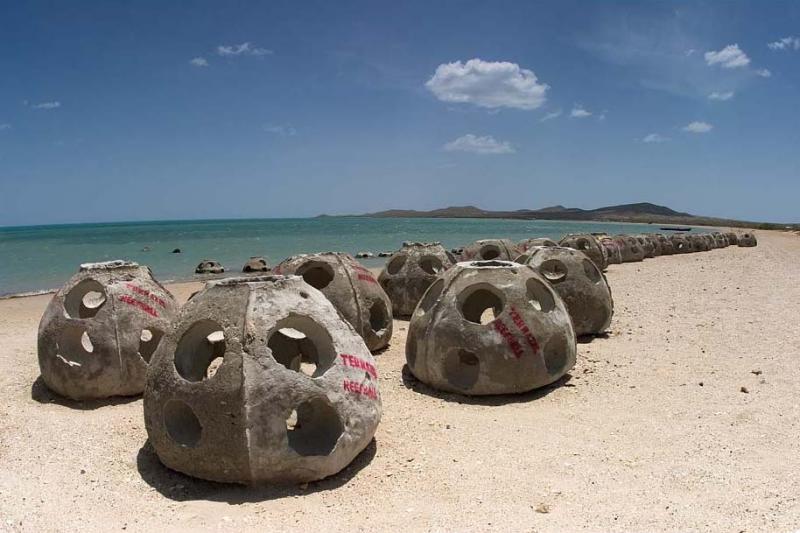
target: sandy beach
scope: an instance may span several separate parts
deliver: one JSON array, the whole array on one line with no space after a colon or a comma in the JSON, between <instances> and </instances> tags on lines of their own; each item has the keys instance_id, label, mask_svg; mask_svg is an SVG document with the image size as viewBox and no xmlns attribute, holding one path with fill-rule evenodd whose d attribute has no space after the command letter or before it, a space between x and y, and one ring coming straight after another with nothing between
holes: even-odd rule
<instances>
[{"instance_id":1,"label":"sandy beach","mask_svg":"<svg viewBox=\"0 0 800 533\"><path fill-rule=\"evenodd\" d=\"M37 325L51 295L1 300L0 310L0 531L364 531L793 531L800 528L800 274L800 236L762 230L757 248L730 248L611 266L607 274L616 305L610 335L579 345L578 365L558 385L521 396L473 398L435 392L412 379L404 369L404 345L408 322L396 320L391 347L377 357L384 411L374 442L341 474L306 486L250 488L199 481L163 468L147 442L140 397L104 402L66 402L48 391L39 378L36 349ZM197 282L169 286L181 303L200 286Z\"/></svg>"}]
</instances>

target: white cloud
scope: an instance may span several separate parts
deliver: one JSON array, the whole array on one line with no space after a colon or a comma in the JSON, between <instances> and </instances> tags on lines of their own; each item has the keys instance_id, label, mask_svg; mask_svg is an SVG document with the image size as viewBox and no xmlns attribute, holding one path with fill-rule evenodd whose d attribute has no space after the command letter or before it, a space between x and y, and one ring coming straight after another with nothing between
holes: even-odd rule
<instances>
[{"instance_id":1,"label":"white cloud","mask_svg":"<svg viewBox=\"0 0 800 533\"><path fill-rule=\"evenodd\" d=\"M506 141L499 141L490 136L476 136L472 134L467 134L444 145L443 149L446 151L458 151L469 152L483 155L490 154L505 154L514 153L515 149Z\"/></svg>"},{"instance_id":2,"label":"white cloud","mask_svg":"<svg viewBox=\"0 0 800 533\"><path fill-rule=\"evenodd\" d=\"M683 127L683 131L694 133L707 133L713 129L713 125L705 122L699 121L695 121Z\"/></svg>"},{"instance_id":3,"label":"white cloud","mask_svg":"<svg viewBox=\"0 0 800 533\"><path fill-rule=\"evenodd\" d=\"M264 56L273 54L272 50L250 46L252 43L246 42L238 45L221 45L217 47L217 53L221 56L238 56L242 55L249 56Z\"/></svg>"},{"instance_id":4,"label":"white cloud","mask_svg":"<svg viewBox=\"0 0 800 533\"><path fill-rule=\"evenodd\" d=\"M800 38L793 36L789 36L774 42L768 43L768 47L773 50L800 50Z\"/></svg>"},{"instance_id":5,"label":"white cloud","mask_svg":"<svg viewBox=\"0 0 800 533\"><path fill-rule=\"evenodd\" d=\"M553 112L548 113L543 117L540 120L540 122L544 122L560 117L562 114L562 110L560 109Z\"/></svg>"},{"instance_id":6,"label":"white cloud","mask_svg":"<svg viewBox=\"0 0 800 533\"><path fill-rule=\"evenodd\" d=\"M470 103L480 107L494 109L503 107L530 110L538 108L544 104L549 86L538 82L538 78L533 71L522 68L516 63L506 62L490 62L475 58L463 63L459 61L439 65L434 74L424 85L440 100L447 102Z\"/></svg>"},{"instance_id":7,"label":"white cloud","mask_svg":"<svg viewBox=\"0 0 800 533\"><path fill-rule=\"evenodd\" d=\"M765 68L763 69L757 70L756 73L757 75L764 78L768 78L772 76L772 74L770 70Z\"/></svg>"},{"instance_id":8,"label":"white cloud","mask_svg":"<svg viewBox=\"0 0 800 533\"><path fill-rule=\"evenodd\" d=\"M652 133L645 136L642 140L642 142L647 143L661 143L665 142L670 141L670 138L661 135L657 133Z\"/></svg>"},{"instance_id":9,"label":"white cloud","mask_svg":"<svg viewBox=\"0 0 800 533\"><path fill-rule=\"evenodd\" d=\"M190 64L197 67L208 67L209 65L208 61L203 57L195 57L189 61Z\"/></svg>"},{"instance_id":10,"label":"white cloud","mask_svg":"<svg viewBox=\"0 0 800 533\"><path fill-rule=\"evenodd\" d=\"M709 51L704 54L706 62L709 66L719 65L723 68L729 69L747 67L750 63L750 58L739 48L738 44L731 44L719 51Z\"/></svg>"},{"instance_id":11,"label":"white cloud","mask_svg":"<svg viewBox=\"0 0 800 533\"><path fill-rule=\"evenodd\" d=\"M713 92L708 95L709 100L726 101L730 100L734 97L735 93L731 91L727 92Z\"/></svg>"},{"instance_id":12,"label":"white cloud","mask_svg":"<svg viewBox=\"0 0 800 533\"><path fill-rule=\"evenodd\" d=\"M592 113L584 108L580 105L575 105L570 113L570 118L586 118L592 115Z\"/></svg>"},{"instance_id":13,"label":"white cloud","mask_svg":"<svg viewBox=\"0 0 800 533\"><path fill-rule=\"evenodd\" d=\"M293 126L285 125L267 124L263 126L263 131L286 137L287 136L294 136L297 134L297 130Z\"/></svg>"},{"instance_id":14,"label":"white cloud","mask_svg":"<svg viewBox=\"0 0 800 533\"><path fill-rule=\"evenodd\" d=\"M58 101L52 101L50 102L44 102L37 104L31 105L35 109L55 109L61 107L61 103Z\"/></svg>"}]
</instances>

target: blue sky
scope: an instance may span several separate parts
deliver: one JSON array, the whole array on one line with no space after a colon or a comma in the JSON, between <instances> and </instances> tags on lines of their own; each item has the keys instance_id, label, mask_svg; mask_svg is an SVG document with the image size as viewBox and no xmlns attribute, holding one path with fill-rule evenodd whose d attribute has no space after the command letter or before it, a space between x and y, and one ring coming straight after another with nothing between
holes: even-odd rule
<instances>
[{"instance_id":1,"label":"blue sky","mask_svg":"<svg viewBox=\"0 0 800 533\"><path fill-rule=\"evenodd\" d=\"M4 2L0 6L0 225L70 222L229 217L284 217L365 212L389 208L428 208L472 204L489 209L535 208L555 204L587 208L646 200L696 214L798 223L800 190L800 3L420 2Z\"/></svg>"}]
</instances>

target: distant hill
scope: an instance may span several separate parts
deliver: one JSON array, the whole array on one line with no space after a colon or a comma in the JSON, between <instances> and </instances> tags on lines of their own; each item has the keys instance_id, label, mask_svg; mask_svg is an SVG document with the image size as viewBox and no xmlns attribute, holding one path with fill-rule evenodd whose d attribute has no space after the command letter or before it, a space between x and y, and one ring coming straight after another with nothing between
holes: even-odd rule
<instances>
[{"instance_id":1,"label":"distant hill","mask_svg":"<svg viewBox=\"0 0 800 533\"><path fill-rule=\"evenodd\" d=\"M522 219L574 220L670 224L693 225L731 226L784 229L786 225L733 220L700 216L674 210L670 208L646 202L617 205L592 209L570 208L560 205L552 206L534 210L526 209L511 211L491 211L472 206L455 206L426 211L394 209L356 216L375 218L489 218Z\"/></svg>"}]
</instances>

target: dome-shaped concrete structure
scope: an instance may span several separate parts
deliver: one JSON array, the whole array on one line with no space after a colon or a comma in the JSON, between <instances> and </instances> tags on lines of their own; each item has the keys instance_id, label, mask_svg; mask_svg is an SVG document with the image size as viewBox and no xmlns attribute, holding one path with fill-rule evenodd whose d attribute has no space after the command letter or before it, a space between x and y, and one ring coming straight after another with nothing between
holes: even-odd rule
<instances>
[{"instance_id":1,"label":"dome-shaped concrete structure","mask_svg":"<svg viewBox=\"0 0 800 533\"><path fill-rule=\"evenodd\" d=\"M753 247L757 246L757 240L756 235L752 232L745 232L737 235L737 243L739 247Z\"/></svg>"},{"instance_id":2,"label":"dome-shaped concrete structure","mask_svg":"<svg viewBox=\"0 0 800 533\"><path fill-rule=\"evenodd\" d=\"M132 262L118 261L82 264L78 272L53 296L40 322L38 336L38 357L42 378L49 388L63 396L74 399L82 399L137 395L143 391L148 363L177 311L177 305L170 293L154 279L149 268Z\"/></svg>"},{"instance_id":3,"label":"dome-shaped concrete structure","mask_svg":"<svg viewBox=\"0 0 800 533\"><path fill-rule=\"evenodd\" d=\"M616 242L621 245L621 254L623 263L634 262L639 262L644 260L644 251L637 239L629 235L622 234L614 237Z\"/></svg>"},{"instance_id":4,"label":"dome-shaped concrete structure","mask_svg":"<svg viewBox=\"0 0 800 533\"><path fill-rule=\"evenodd\" d=\"M410 322L406 347L406 357L409 369L418 379L434 388L471 395L502 394L524 392L555 382L574 366L576 355L576 340L570 319L563 301L533 268L507 261L475 261L459 263L439 277L423 296Z\"/></svg>"},{"instance_id":5,"label":"dome-shaped concrete structure","mask_svg":"<svg viewBox=\"0 0 800 533\"><path fill-rule=\"evenodd\" d=\"M378 280L392 302L393 316L398 317L410 317L422 296L430 285L436 280L438 275L455 264L451 254L439 243L416 243L406 242L400 250L389 259L380 274Z\"/></svg>"},{"instance_id":6,"label":"dome-shaped concrete structure","mask_svg":"<svg viewBox=\"0 0 800 533\"><path fill-rule=\"evenodd\" d=\"M348 254L333 252L293 256L283 261L272 271L276 274L299 275L309 284L322 292L362 337L371 351L380 350L389 344L393 329L392 304L388 296L370 271L364 267Z\"/></svg>"},{"instance_id":7,"label":"dome-shaped concrete structure","mask_svg":"<svg viewBox=\"0 0 800 533\"><path fill-rule=\"evenodd\" d=\"M605 270L608 265L605 248L599 242L595 236L590 234L570 234L561 239L559 243L560 246L576 249L584 253L597 265L600 270Z\"/></svg>"},{"instance_id":8,"label":"dome-shaped concrete structure","mask_svg":"<svg viewBox=\"0 0 800 533\"><path fill-rule=\"evenodd\" d=\"M596 265L582 252L570 248L560 247L539 247L532 250L527 265L532 267L546 279L563 300L571 318L576 336L602 334L610 326L614 307L611 292L605 277Z\"/></svg>"},{"instance_id":9,"label":"dome-shaped concrete structure","mask_svg":"<svg viewBox=\"0 0 800 533\"><path fill-rule=\"evenodd\" d=\"M224 272L224 268L218 261L207 259L205 259L196 266L195 272L197 274L218 274Z\"/></svg>"},{"instance_id":10,"label":"dome-shaped concrete structure","mask_svg":"<svg viewBox=\"0 0 800 533\"><path fill-rule=\"evenodd\" d=\"M659 246L659 250L661 255L672 255L675 253L673 244L671 240L662 234L653 234L654 240L655 238Z\"/></svg>"},{"instance_id":11,"label":"dome-shaped concrete structure","mask_svg":"<svg viewBox=\"0 0 800 533\"><path fill-rule=\"evenodd\" d=\"M736 233L734 232L726 232L725 235L728 241L729 245L734 246L734 245L738 245L738 237Z\"/></svg>"},{"instance_id":12,"label":"dome-shaped concrete structure","mask_svg":"<svg viewBox=\"0 0 800 533\"><path fill-rule=\"evenodd\" d=\"M639 234L632 236L637 242L642 250L645 258L651 258L655 257L655 247L653 243L647 235Z\"/></svg>"},{"instance_id":13,"label":"dome-shaped concrete structure","mask_svg":"<svg viewBox=\"0 0 800 533\"><path fill-rule=\"evenodd\" d=\"M609 265L614 264L620 264L623 262L622 257L622 248L624 245L611 236L605 235L597 237L601 245L605 248L607 260Z\"/></svg>"},{"instance_id":14,"label":"dome-shaped concrete structure","mask_svg":"<svg viewBox=\"0 0 800 533\"><path fill-rule=\"evenodd\" d=\"M247 261L243 267L242 272L247 273L253 273L257 272L261 273L270 271L270 267L269 263L266 258L259 256L253 256Z\"/></svg>"},{"instance_id":15,"label":"dome-shaped concrete structure","mask_svg":"<svg viewBox=\"0 0 800 533\"><path fill-rule=\"evenodd\" d=\"M520 251L514 243L507 239L486 239L482 240L478 240L464 247L461 257L463 261L474 260L495 260L512 261L520 255Z\"/></svg>"},{"instance_id":16,"label":"dome-shaped concrete structure","mask_svg":"<svg viewBox=\"0 0 800 533\"><path fill-rule=\"evenodd\" d=\"M148 437L161 461L168 467L201 479L248 484L264 482L307 482L330 476L348 465L371 441L381 417L381 404L374 360L361 338L321 293L296 276L262 276L225 279L210 283L186 303L153 358L144 395L144 415Z\"/></svg>"},{"instance_id":17,"label":"dome-shaped concrete structure","mask_svg":"<svg viewBox=\"0 0 800 533\"><path fill-rule=\"evenodd\" d=\"M670 241L672 245L674 255L675 254L680 254L691 253L693 250L692 243L686 234L678 233L680 234L674 234L670 236Z\"/></svg>"}]
</instances>

